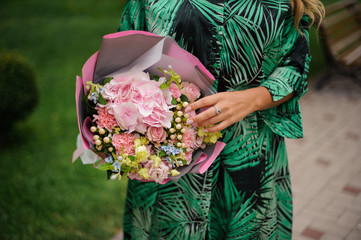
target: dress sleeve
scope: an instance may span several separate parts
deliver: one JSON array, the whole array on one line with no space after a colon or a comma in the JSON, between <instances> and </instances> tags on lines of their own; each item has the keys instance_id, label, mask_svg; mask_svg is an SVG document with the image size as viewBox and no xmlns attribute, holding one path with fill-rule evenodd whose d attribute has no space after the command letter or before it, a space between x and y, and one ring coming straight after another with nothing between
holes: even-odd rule
<instances>
[{"instance_id":1,"label":"dress sleeve","mask_svg":"<svg viewBox=\"0 0 361 240\"><path fill-rule=\"evenodd\" d=\"M262 81L260 85L266 87L271 94L274 102L275 101L279 100L292 93L294 93L293 98L282 104L273 108L265 110L260 112L265 122L275 133L288 138L303 138L303 130L302 121L299 103L300 98L306 93L308 87L307 84L307 78L309 66L311 58L309 54L309 37L307 24L308 22L306 17L301 20L301 31L304 33L301 35L294 26L292 17L288 22L285 22L283 33L280 40L280 47L279 62L276 67L267 78Z\"/></svg>"},{"instance_id":2,"label":"dress sleeve","mask_svg":"<svg viewBox=\"0 0 361 240\"><path fill-rule=\"evenodd\" d=\"M128 0L125 6L123 11L118 29L118 31L135 30L141 30L145 31L146 30L145 17L145 7L144 0Z\"/></svg>"}]
</instances>

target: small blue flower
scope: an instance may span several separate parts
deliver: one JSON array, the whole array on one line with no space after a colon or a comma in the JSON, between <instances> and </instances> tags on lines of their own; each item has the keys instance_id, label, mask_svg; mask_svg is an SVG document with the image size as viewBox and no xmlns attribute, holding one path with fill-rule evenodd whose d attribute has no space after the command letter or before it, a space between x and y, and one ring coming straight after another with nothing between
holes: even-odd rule
<instances>
[{"instance_id":1,"label":"small blue flower","mask_svg":"<svg viewBox=\"0 0 361 240\"><path fill-rule=\"evenodd\" d=\"M174 156L180 153L180 149L177 148L173 146L171 146L169 150L170 154L168 154L169 156L171 154L172 155Z\"/></svg>"},{"instance_id":2,"label":"small blue flower","mask_svg":"<svg viewBox=\"0 0 361 240\"><path fill-rule=\"evenodd\" d=\"M117 158L120 162L123 158L122 156L117 156Z\"/></svg>"},{"instance_id":3,"label":"small blue flower","mask_svg":"<svg viewBox=\"0 0 361 240\"><path fill-rule=\"evenodd\" d=\"M170 163L172 162L170 161L172 161L170 157L168 155L168 158L167 156L165 160Z\"/></svg>"},{"instance_id":4,"label":"small blue flower","mask_svg":"<svg viewBox=\"0 0 361 240\"><path fill-rule=\"evenodd\" d=\"M169 146L165 145L162 145L161 148L161 150L166 151L169 149Z\"/></svg>"},{"instance_id":5,"label":"small blue flower","mask_svg":"<svg viewBox=\"0 0 361 240\"><path fill-rule=\"evenodd\" d=\"M172 145L171 146L165 145L163 145L159 148L164 151L165 151L165 152L168 156L172 155L174 156L180 154L182 151L182 149L177 148Z\"/></svg>"},{"instance_id":6,"label":"small blue flower","mask_svg":"<svg viewBox=\"0 0 361 240\"><path fill-rule=\"evenodd\" d=\"M94 104L96 104L98 100L98 98L99 96L97 92L93 92L92 94L88 96L88 98L91 102L92 100Z\"/></svg>"},{"instance_id":7,"label":"small blue flower","mask_svg":"<svg viewBox=\"0 0 361 240\"><path fill-rule=\"evenodd\" d=\"M121 163L117 161L116 160L113 164L114 170L114 172L119 172L121 167Z\"/></svg>"},{"instance_id":8,"label":"small blue flower","mask_svg":"<svg viewBox=\"0 0 361 240\"><path fill-rule=\"evenodd\" d=\"M104 159L106 163L112 163L113 161L113 157L110 155L109 155Z\"/></svg>"}]
</instances>

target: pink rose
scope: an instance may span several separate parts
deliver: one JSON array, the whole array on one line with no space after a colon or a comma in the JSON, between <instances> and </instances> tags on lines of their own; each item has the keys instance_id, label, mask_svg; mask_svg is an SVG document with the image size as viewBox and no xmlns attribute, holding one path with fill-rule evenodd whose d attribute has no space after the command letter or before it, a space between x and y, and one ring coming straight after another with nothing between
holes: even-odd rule
<instances>
[{"instance_id":1,"label":"pink rose","mask_svg":"<svg viewBox=\"0 0 361 240\"><path fill-rule=\"evenodd\" d=\"M162 183L164 180L168 178L169 171L169 167L161 161L158 167L154 167L154 162L152 161L147 161L144 166L144 168L146 168L150 177L150 180L154 181L158 183Z\"/></svg>"},{"instance_id":2,"label":"pink rose","mask_svg":"<svg viewBox=\"0 0 361 240\"><path fill-rule=\"evenodd\" d=\"M197 86L192 83L190 83L190 84L186 86L182 89L181 88L181 93L185 95L191 103L197 100L200 96L200 90Z\"/></svg>"},{"instance_id":3,"label":"pink rose","mask_svg":"<svg viewBox=\"0 0 361 240\"><path fill-rule=\"evenodd\" d=\"M134 179L139 180L144 180L140 175L139 177L138 171L134 172L129 172L127 176L128 178L134 180Z\"/></svg>"},{"instance_id":4,"label":"pink rose","mask_svg":"<svg viewBox=\"0 0 361 240\"><path fill-rule=\"evenodd\" d=\"M181 88L182 89L188 86L189 84L189 82L181 82L181 86L180 84Z\"/></svg>"},{"instance_id":5,"label":"pink rose","mask_svg":"<svg viewBox=\"0 0 361 240\"><path fill-rule=\"evenodd\" d=\"M181 94L181 93L177 85L177 83L176 85L173 81L170 86L169 89L172 94L172 95L175 99L180 98Z\"/></svg>"},{"instance_id":6,"label":"pink rose","mask_svg":"<svg viewBox=\"0 0 361 240\"><path fill-rule=\"evenodd\" d=\"M166 138L167 135L166 132L163 127L148 127L146 134L146 136L151 142L155 142L159 143L163 142Z\"/></svg>"}]
</instances>

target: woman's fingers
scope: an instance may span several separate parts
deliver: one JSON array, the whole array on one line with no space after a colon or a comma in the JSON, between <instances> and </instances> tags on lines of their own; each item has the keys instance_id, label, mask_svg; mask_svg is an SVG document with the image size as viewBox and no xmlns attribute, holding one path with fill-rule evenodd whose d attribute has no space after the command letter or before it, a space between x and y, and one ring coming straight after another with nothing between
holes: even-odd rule
<instances>
[{"instance_id":1,"label":"woman's fingers","mask_svg":"<svg viewBox=\"0 0 361 240\"><path fill-rule=\"evenodd\" d=\"M189 119L187 122L189 124L195 124L200 127L209 125L217 123L223 120L224 116L221 116L216 114L216 109L213 107L211 107L206 110Z\"/></svg>"},{"instance_id":2,"label":"woman's fingers","mask_svg":"<svg viewBox=\"0 0 361 240\"><path fill-rule=\"evenodd\" d=\"M202 98L195 102L190 104L185 110L187 112L199 109L205 108L206 110L192 117L187 120L187 124L194 125L200 127L215 125L204 130L212 132L220 131L243 118L249 113L249 106L241 97L239 92L226 92L224 93L220 93Z\"/></svg>"},{"instance_id":3,"label":"woman's fingers","mask_svg":"<svg viewBox=\"0 0 361 240\"><path fill-rule=\"evenodd\" d=\"M202 108L213 106L218 100L218 95L220 94L214 94L216 95L212 95L204 97L190 104L185 110L187 112L191 112L189 111L196 110Z\"/></svg>"}]
</instances>

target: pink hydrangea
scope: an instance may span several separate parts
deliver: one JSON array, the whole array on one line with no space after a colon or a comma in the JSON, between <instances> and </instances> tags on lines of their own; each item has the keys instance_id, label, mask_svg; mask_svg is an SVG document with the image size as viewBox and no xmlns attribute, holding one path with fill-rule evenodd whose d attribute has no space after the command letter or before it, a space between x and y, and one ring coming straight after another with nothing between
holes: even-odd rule
<instances>
[{"instance_id":1,"label":"pink hydrangea","mask_svg":"<svg viewBox=\"0 0 361 240\"><path fill-rule=\"evenodd\" d=\"M144 123L150 126L155 127L163 127L170 128L171 126L171 121L173 118L174 113L171 111L165 111L159 108L157 109L153 109L153 113L148 116L144 117L143 118Z\"/></svg>"},{"instance_id":2,"label":"pink hydrangea","mask_svg":"<svg viewBox=\"0 0 361 240\"><path fill-rule=\"evenodd\" d=\"M150 180L152 180L158 183L162 183L164 180L168 178L169 171L169 167L165 164L162 162L159 163L158 167L155 167L154 165L154 161L148 161L144 164L144 168L146 168L150 177Z\"/></svg>"},{"instance_id":3,"label":"pink hydrangea","mask_svg":"<svg viewBox=\"0 0 361 240\"><path fill-rule=\"evenodd\" d=\"M139 138L139 134L125 133L121 133L117 134L114 134L112 138L112 144L115 148L117 152L117 154L120 154L122 151L123 148L123 153L125 153L129 155L134 155L135 151L134 150L134 143L135 139Z\"/></svg>"},{"instance_id":4,"label":"pink hydrangea","mask_svg":"<svg viewBox=\"0 0 361 240\"><path fill-rule=\"evenodd\" d=\"M181 89L181 93L185 95L191 103L197 100L200 96L200 90L195 84L191 83L187 85L185 85L185 87Z\"/></svg>"},{"instance_id":5,"label":"pink hydrangea","mask_svg":"<svg viewBox=\"0 0 361 240\"><path fill-rule=\"evenodd\" d=\"M97 110L98 115L93 114L94 120L99 128L105 128L109 131L111 132L113 127L117 125L117 122L114 116L115 115L110 114L108 110L105 108L102 107Z\"/></svg>"},{"instance_id":6,"label":"pink hydrangea","mask_svg":"<svg viewBox=\"0 0 361 240\"><path fill-rule=\"evenodd\" d=\"M144 123L150 126L157 127L165 127L170 128L174 112L170 111L170 107L167 103L167 99L168 97L164 95L165 91L160 89L160 83L153 81L148 81L138 81L134 83L134 87L138 90L133 99L133 103L136 104L141 115Z\"/></svg>"},{"instance_id":7,"label":"pink hydrangea","mask_svg":"<svg viewBox=\"0 0 361 240\"><path fill-rule=\"evenodd\" d=\"M158 127L165 127L170 128L173 116L173 112L170 110L171 106L171 93L169 89L160 89L160 82L150 80L149 75L143 72L142 72L125 77L116 77L104 86L104 89L102 95L108 102L107 106L110 113L114 113L116 120L123 130L133 131L137 131L141 133L145 133L147 126Z\"/></svg>"},{"instance_id":8,"label":"pink hydrangea","mask_svg":"<svg viewBox=\"0 0 361 240\"><path fill-rule=\"evenodd\" d=\"M115 118L118 124L121 128L123 130L127 130L130 132L134 131L138 123L138 118L140 118L140 115L135 104L128 102L121 102L123 103L116 104L112 104L113 109Z\"/></svg>"}]
</instances>

